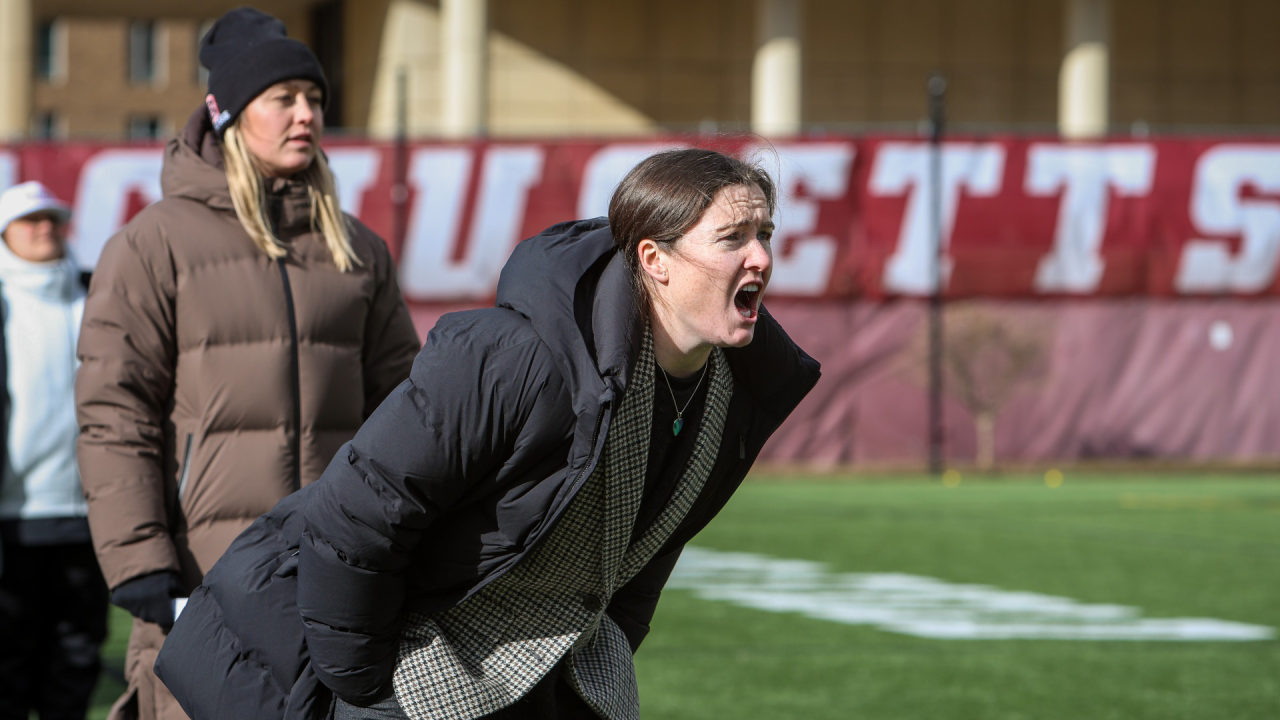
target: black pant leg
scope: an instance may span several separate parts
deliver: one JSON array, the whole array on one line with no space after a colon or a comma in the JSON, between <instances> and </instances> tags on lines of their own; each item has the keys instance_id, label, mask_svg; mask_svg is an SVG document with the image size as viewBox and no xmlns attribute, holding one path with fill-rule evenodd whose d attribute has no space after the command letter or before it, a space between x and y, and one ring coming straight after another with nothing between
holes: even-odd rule
<instances>
[{"instance_id":1,"label":"black pant leg","mask_svg":"<svg viewBox=\"0 0 1280 720\"><path fill-rule=\"evenodd\" d=\"M32 575L32 563L25 548L11 542L1 543L0 574L0 720L27 720L33 704L33 671L39 642L38 623L33 616L34 595L31 591L35 579Z\"/></svg>"},{"instance_id":2,"label":"black pant leg","mask_svg":"<svg viewBox=\"0 0 1280 720\"><path fill-rule=\"evenodd\" d=\"M90 544L76 544L45 547L48 564L45 570L47 607L47 640L36 693L35 706L42 720L83 720L101 670L100 648L107 631L108 591Z\"/></svg>"},{"instance_id":3,"label":"black pant leg","mask_svg":"<svg viewBox=\"0 0 1280 720\"><path fill-rule=\"evenodd\" d=\"M546 706L548 709L542 717L557 720L600 720L600 716L596 714L564 677L560 675L549 690L549 701Z\"/></svg>"}]
</instances>

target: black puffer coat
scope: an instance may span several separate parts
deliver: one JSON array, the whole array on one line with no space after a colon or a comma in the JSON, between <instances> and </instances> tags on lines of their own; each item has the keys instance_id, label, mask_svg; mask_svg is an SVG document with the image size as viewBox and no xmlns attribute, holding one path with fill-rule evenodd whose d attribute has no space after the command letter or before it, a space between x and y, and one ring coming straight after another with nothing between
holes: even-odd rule
<instances>
[{"instance_id":1,"label":"black puffer coat","mask_svg":"<svg viewBox=\"0 0 1280 720\"><path fill-rule=\"evenodd\" d=\"M162 650L156 671L195 720L218 718L323 718L330 712L330 690L355 703L370 701L388 689L398 648L400 616L407 611L451 608L519 562L548 532L601 456L615 406L624 394L643 333L625 268L603 219L557 225L518 247L502 273L496 308L447 315L435 326L408 379L389 396L314 485L286 499L239 537L198 588ZM663 587L684 544L718 512L742 480L765 441L819 379L819 365L792 342L763 309L752 344L725 352L736 383L718 457L704 490L670 541L635 578L613 596L607 611L636 648L644 637Z\"/></svg>"}]
</instances>

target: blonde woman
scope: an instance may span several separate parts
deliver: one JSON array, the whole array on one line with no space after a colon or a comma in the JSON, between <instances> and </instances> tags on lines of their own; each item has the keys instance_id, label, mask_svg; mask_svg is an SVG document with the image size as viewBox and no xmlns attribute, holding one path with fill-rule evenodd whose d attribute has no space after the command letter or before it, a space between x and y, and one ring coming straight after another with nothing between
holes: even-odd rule
<instances>
[{"instance_id":1,"label":"blonde woman","mask_svg":"<svg viewBox=\"0 0 1280 720\"><path fill-rule=\"evenodd\" d=\"M202 40L200 58L210 72L207 102L167 147L162 178L164 199L146 209L108 242L93 279L85 309L76 392L80 436L78 452L95 549L115 603L136 617L126 663L129 688L113 709L113 718L183 718L182 710L153 674L152 663L181 603L238 533L283 497L316 479L334 454L389 392L407 376L420 344L396 282L393 264L383 240L338 208L332 173L319 149L328 84L316 58L269 15L243 7L225 14Z\"/></svg>"}]
</instances>

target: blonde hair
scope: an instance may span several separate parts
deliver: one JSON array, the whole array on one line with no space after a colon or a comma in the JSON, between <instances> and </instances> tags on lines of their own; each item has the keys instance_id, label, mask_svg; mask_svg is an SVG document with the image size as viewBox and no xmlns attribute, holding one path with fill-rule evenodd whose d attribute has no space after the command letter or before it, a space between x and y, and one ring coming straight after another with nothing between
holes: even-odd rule
<instances>
[{"instance_id":1,"label":"blonde hair","mask_svg":"<svg viewBox=\"0 0 1280 720\"><path fill-rule=\"evenodd\" d=\"M273 232L266 211L264 180L258 161L250 152L240 137L238 119L224 132L223 150L227 179L234 208L240 222L255 244L272 259L279 259L288 254L284 244ZM351 245L348 222L339 205L334 177L323 153L318 152L310 166L295 176L306 184L310 203L311 230L322 234L338 269L345 273L362 264Z\"/></svg>"}]
</instances>

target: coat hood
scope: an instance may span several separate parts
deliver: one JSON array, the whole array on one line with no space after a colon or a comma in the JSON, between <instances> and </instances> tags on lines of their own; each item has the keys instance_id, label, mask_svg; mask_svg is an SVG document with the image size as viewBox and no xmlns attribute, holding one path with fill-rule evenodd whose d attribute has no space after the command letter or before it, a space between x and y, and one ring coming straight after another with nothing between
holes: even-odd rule
<instances>
[{"instance_id":1,"label":"coat hood","mask_svg":"<svg viewBox=\"0 0 1280 720\"><path fill-rule=\"evenodd\" d=\"M223 155L217 143L205 108L201 106L189 118L183 129L166 144L161 179L161 184L164 197L181 197L201 202L214 208L234 211L226 176Z\"/></svg>"},{"instance_id":2,"label":"coat hood","mask_svg":"<svg viewBox=\"0 0 1280 720\"><path fill-rule=\"evenodd\" d=\"M583 390L599 389L604 378L615 377L625 386L628 356L635 356L630 344L637 343L642 329L620 255L616 251L605 217L555 225L518 245L502 270L497 291L497 306L510 308L527 318L558 359L575 399Z\"/></svg>"},{"instance_id":3,"label":"coat hood","mask_svg":"<svg viewBox=\"0 0 1280 720\"><path fill-rule=\"evenodd\" d=\"M624 260L616 248L605 217L558 224L519 244L502 270L497 291L497 305L525 315L567 370L569 386L577 404L578 392L612 378L624 389L643 336L643 320ZM768 410L785 418L819 379L820 365L796 345L762 304L754 339L745 347L724 349L736 382Z\"/></svg>"}]
</instances>

